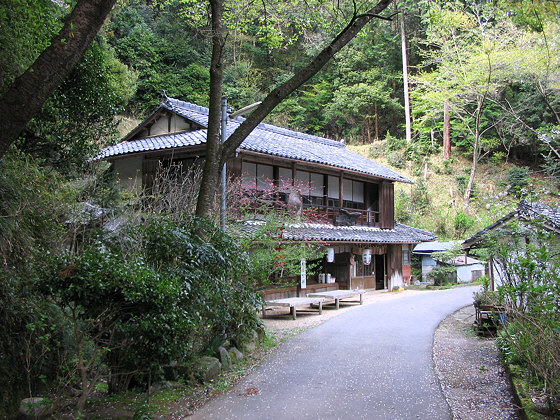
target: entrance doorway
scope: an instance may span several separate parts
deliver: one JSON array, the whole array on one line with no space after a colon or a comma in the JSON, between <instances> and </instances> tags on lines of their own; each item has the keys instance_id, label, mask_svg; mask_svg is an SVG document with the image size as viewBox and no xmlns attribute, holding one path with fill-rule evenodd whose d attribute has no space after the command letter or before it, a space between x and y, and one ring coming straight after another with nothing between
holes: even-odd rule
<instances>
[{"instance_id":1,"label":"entrance doorway","mask_svg":"<svg viewBox=\"0 0 560 420\"><path fill-rule=\"evenodd\" d=\"M385 261L385 254L380 255L375 255L375 272L376 290L380 290L385 289L385 274L386 270Z\"/></svg>"}]
</instances>

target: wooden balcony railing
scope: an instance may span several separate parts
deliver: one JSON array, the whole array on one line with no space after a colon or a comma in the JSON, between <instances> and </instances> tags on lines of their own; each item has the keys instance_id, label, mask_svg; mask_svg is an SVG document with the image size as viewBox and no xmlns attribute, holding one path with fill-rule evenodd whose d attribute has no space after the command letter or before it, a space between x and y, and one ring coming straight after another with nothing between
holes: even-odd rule
<instances>
[{"instance_id":1,"label":"wooden balcony railing","mask_svg":"<svg viewBox=\"0 0 560 420\"><path fill-rule=\"evenodd\" d=\"M342 209L347 214L352 215L351 219L356 221L349 224L351 225L379 227L380 215L379 211L366 210L349 208L341 208L329 206L317 205L308 205L304 206L308 210L312 208L316 210L318 217L324 216L328 222L335 224L338 217L340 222L340 215Z\"/></svg>"}]
</instances>

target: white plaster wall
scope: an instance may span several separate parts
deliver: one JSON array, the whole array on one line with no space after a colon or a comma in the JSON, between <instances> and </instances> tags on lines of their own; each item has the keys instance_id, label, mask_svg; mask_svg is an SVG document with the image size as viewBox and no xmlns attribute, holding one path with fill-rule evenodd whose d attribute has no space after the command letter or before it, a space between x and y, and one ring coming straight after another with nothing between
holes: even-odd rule
<instances>
[{"instance_id":1,"label":"white plaster wall","mask_svg":"<svg viewBox=\"0 0 560 420\"><path fill-rule=\"evenodd\" d=\"M493 269L494 285L494 289L496 289L500 286L504 285L506 282L506 277L504 273L502 271L500 267L493 262Z\"/></svg>"},{"instance_id":2,"label":"white plaster wall","mask_svg":"<svg viewBox=\"0 0 560 420\"><path fill-rule=\"evenodd\" d=\"M404 283L402 273L397 271L392 274L390 279L389 282L388 289L391 290L395 288L400 288L404 287Z\"/></svg>"},{"instance_id":3,"label":"white plaster wall","mask_svg":"<svg viewBox=\"0 0 560 420\"><path fill-rule=\"evenodd\" d=\"M437 264L437 263L431 256L427 255L423 255L422 258L422 280L423 282L427 282L427 275Z\"/></svg>"},{"instance_id":4,"label":"white plaster wall","mask_svg":"<svg viewBox=\"0 0 560 420\"><path fill-rule=\"evenodd\" d=\"M124 159L119 159L114 161L113 166L117 176L117 180L120 190L140 191L142 187L142 156L132 156Z\"/></svg>"},{"instance_id":5,"label":"white plaster wall","mask_svg":"<svg viewBox=\"0 0 560 420\"><path fill-rule=\"evenodd\" d=\"M165 134L169 132L168 127L168 122L169 118L167 117L160 117L150 128L150 135L153 136L158 135Z\"/></svg>"},{"instance_id":6,"label":"white plaster wall","mask_svg":"<svg viewBox=\"0 0 560 420\"><path fill-rule=\"evenodd\" d=\"M186 131L190 129L190 124L183 118L174 114L171 117L171 122L169 125L169 117L165 116L161 117L154 123L150 129L150 135L152 136L166 134L170 132Z\"/></svg>"},{"instance_id":7,"label":"white plaster wall","mask_svg":"<svg viewBox=\"0 0 560 420\"><path fill-rule=\"evenodd\" d=\"M191 129L191 126L189 122L188 122L183 118L177 115L173 114L172 116L171 125L171 132L185 131Z\"/></svg>"},{"instance_id":8,"label":"white plaster wall","mask_svg":"<svg viewBox=\"0 0 560 420\"><path fill-rule=\"evenodd\" d=\"M472 271L482 270L484 276L485 265L481 264L471 264L469 265L465 265L457 266L457 282L459 283L472 282Z\"/></svg>"}]
</instances>

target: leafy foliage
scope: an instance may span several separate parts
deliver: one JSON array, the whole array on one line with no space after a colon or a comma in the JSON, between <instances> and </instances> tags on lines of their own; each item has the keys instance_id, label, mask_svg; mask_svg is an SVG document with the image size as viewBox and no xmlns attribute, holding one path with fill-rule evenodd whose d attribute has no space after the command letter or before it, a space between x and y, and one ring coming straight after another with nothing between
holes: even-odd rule
<instances>
[{"instance_id":1,"label":"leafy foliage","mask_svg":"<svg viewBox=\"0 0 560 420\"><path fill-rule=\"evenodd\" d=\"M45 169L28 159L10 153L0 160L0 288L0 352L3 356L0 360L0 373L11 385L0 390L0 415L7 415L16 408L20 398L45 389L47 381L51 381L57 377L58 367L62 362L64 350L62 346L65 325L57 308L37 297L33 285L41 275L39 266L45 254L56 252L64 246L64 231L61 224L67 217L68 210L66 205L73 196L64 186L60 177L51 169Z\"/></svg>"},{"instance_id":2,"label":"leafy foliage","mask_svg":"<svg viewBox=\"0 0 560 420\"><path fill-rule=\"evenodd\" d=\"M133 95L135 88L136 78L134 73L116 59L112 50L102 39L92 44L81 61L44 106L41 112L27 125L24 135L17 144L18 148L67 174L73 173L98 151L100 147L115 141L117 133L115 116Z\"/></svg>"},{"instance_id":3,"label":"leafy foliage","mask_svg":"<svg viewBox=\"0 0 560 420\"><path fill-rule=\"evenodd\" d=\"M0 51L0 92L5 92L15 78L24 72L37 57L43 49L47 47L53 34L62 27L61 18L65 12L56 2L45 0L32 1L24 0L0 2L0 45L6 46Z\"/></svg>"},{"instance_id":4,"label":"leafy foliage","mask_svg":"<svg viewBox=\"0 0 560 420\"><path fill-rule=\"evenodd\" d=\"M133 252L127 252L125 248L108 243L100 242L88 248L81 254L59 258L50 266L49 275L39 285L41 292L63 309L74 328L78 367L88 378L89 388L103 375L110 375L109 388L112 392L126 390L135 373L140 378L149 372L157 373L161 367L174 361L185 361L205 351L218 336L223 340L240 340L260 326L255 309L259 302L258 295L241 280L242 269L246 266L245 256L232 241L213 225L195 220L190 224L179 224L166 217L152 217L143 225L130 227L126 232L128 238L141 244L140 249L133 248Z\"/></svg>"},{"instance_id":5,"label":"leafy foliage","mask_svg":"<svg viewBox=\"0 0 560 420\"><path fill-rule=\"evenodd\" d=\"M524 195L524 188L528 186L529 182L529 176L530 170L526 167L513 167L506 173L506 177L508 185L508 192L517 196L520 197Z\"/></svg>"},{"instance_id":6,"label":"leafy foliage","mask_svg":"<svg viewBox=\"0 0 560 420\"><path fill-rule=\"evenodd\" d=\"M560 407L560 331L558 327L560 323L560 261L557 251L558 239L540 227L537 220L532 226L514 225L510 229L495 234L488 240L501 281L497 290L500 303L507 307L508 321L506 328L501 331L500 344L508 362L523 365L533 382L539 385L546 397L551 415L557 414Z\"/></svg>"},{"instance_id":7,"label":"leafy foliage","mask_svg":"<svg viewBox=\"0 0 560 420\"><path fill-rule=\"evenodd\" d=\"M427 278L431 281L433 281L434 285L439 286L449 283L456 283L456 267L452 266L442 265L434 267L427 275Z\"/></svg>"},{"instance_id":8,"label":"leafy foliage","mask_svg":"<svg viewBox=\"0 0 560 420\"><path fill-rule=\"evenodd\" d=\"M465 211L459 210L455 216L454 223L454 235L457 239L463 237L466 232L474 225L475 221L473 217L464 212Z\"/></svg>"}]
</instances>

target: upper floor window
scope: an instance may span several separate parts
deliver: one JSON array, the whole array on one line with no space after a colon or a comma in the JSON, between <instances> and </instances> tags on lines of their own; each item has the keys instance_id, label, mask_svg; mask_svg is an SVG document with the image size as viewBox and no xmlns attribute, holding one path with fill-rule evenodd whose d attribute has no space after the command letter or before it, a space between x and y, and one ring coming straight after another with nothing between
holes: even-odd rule
<instances>
[{"instance_id":1,"label":"upper floor window","mask_svg":"<svg viewBox=\"0 0 560 420\"><path fill-rule=\"evenodd\" d=\"M294 179L294 172L292 168L247 162L242 162L242 186L247 189L274 192L280 201L287 202L289 194L294 190L300 192L304 205L311 206L324 206L337 208L366 209L365 193L365 182L348 179L342 179L343 196L341 201L340 192L340 177L301 170L296 170Z\"/></svg>"},{"instance_id":2,"label":"upper floor window","mask_svg":"<svg viewBox=\"0 0 560 420\"><path fill-rule=\"evenodd\" d=\"M345 179L343 181L343 207L347 208L364 209L364 205L365 201L364 196L364 184L363 182Z\"/></svg>"},{"instance_id":3,"label":"upper floor window","mask_svg":"<svg viewBox=\"0 0 560 420\"><path fill-rule=\"evenodd\" d=\"M329 207L340 207L340 179L337 177L329 175L327 180L328 184L327 188L328 204Z\"/></svg>"},{"instance_id":4,"label":"upper floor window","mask_svg":"<svg viewBox=\"0 0 560 420\"><path fill-rule=\"evenodd\" d=\"M251 163L247 162L242 162L242 186L247 189L268 190L272 190L274 187L273 179L274 181L273 166L269 165Z\"/></svg>"},{"instance_id":5,"label":"upper floor window","mask_svg":"<svg viewBox=\"0 0 560 420\"><path fill-rule=\"evenodd\" d=\"M323 181L324 176L321 174L298 170L296 173L296 179L294 183L294 187L299 190L304 200L304 204L319 205L323 205L324 185L323 187L324 179Z\"/></svg>"}]
</instances>

